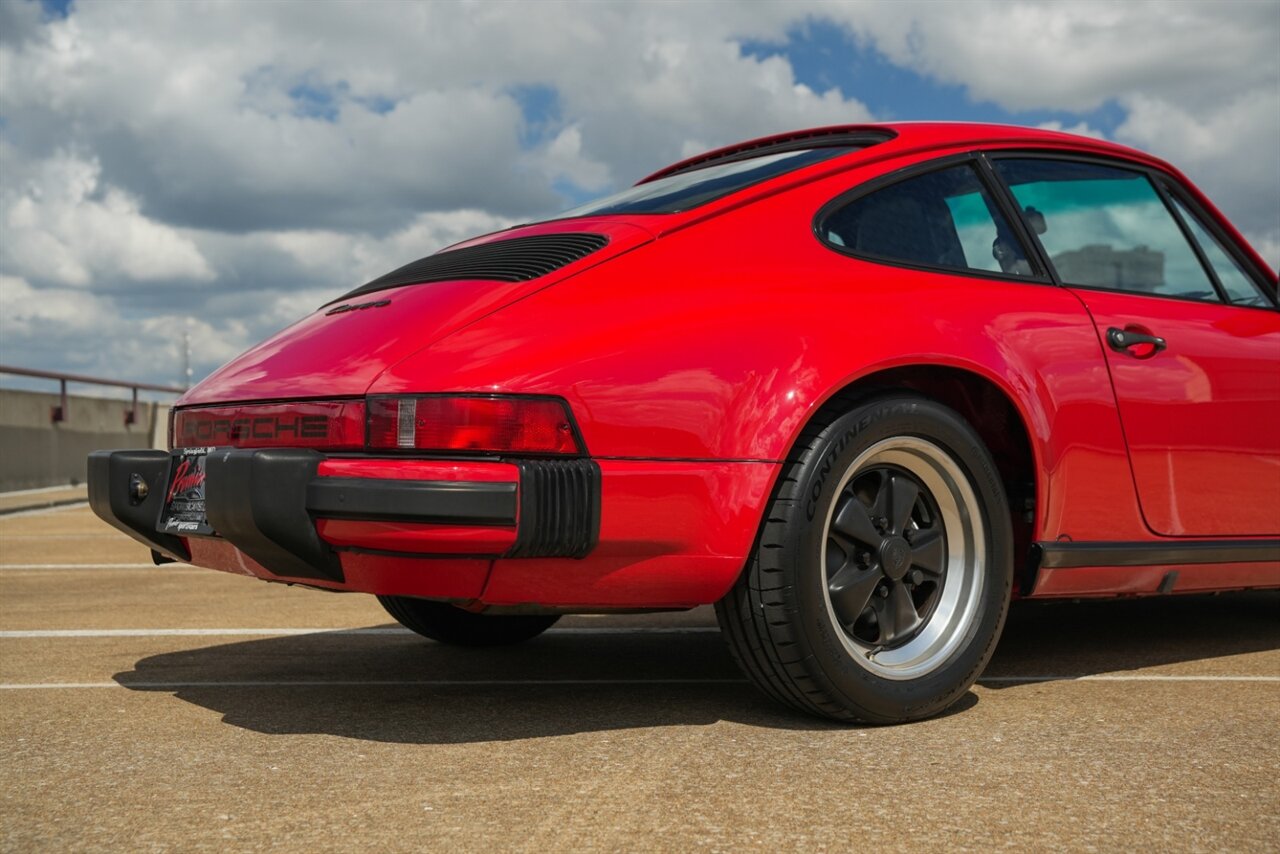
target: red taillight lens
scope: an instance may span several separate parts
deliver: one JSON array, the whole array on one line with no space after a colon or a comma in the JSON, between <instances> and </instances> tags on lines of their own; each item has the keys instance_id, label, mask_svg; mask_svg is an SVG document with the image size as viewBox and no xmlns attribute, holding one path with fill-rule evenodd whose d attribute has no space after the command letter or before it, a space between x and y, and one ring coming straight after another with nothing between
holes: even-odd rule
<instances>
[{"instance_id":1,"label":"red taillight lens","mask_svg":"<svg viewBox=\"0 0 1280 854\"><path fill-rule=\"evenodd\" d=\"M171 422L171 448L212 446L247 448L292 447L337 450L358 450L364 446L365 405L363 401L326 401L220 406L175 410Z\"/></svg>"},{"instance_id":2,"label":"red taillight lens","mask_svg":"<svg viewBox=\"0 0 1280 854\"><path fill-rule=\"evenodd\" d=\"M408 449L495 453L559 454L575 455L582 453L567 407L561 400L510 396L435 396L371 397L368 402L369 423L368 446L372 449Z\"/></svg>"}]
</instances>

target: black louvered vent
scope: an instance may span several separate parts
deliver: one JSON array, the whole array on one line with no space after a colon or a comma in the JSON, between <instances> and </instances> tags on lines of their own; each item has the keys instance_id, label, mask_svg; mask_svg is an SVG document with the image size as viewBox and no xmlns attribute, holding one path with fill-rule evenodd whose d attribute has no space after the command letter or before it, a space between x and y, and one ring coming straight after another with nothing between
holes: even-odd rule
<instances>
[{"instance_id":1,"label":"black louvered vent","mask_svg":"<svg viewBox=\"0 0 1280 854\"><path fill-rule=\"evenodd\" d=\"M585 233L563 233L513 238L455 250L448 250L420 259L374 280L340 297L338 301L344 301L358 295L403 285L464 279L480 279L507 282L521 282L541 277L581 259L605 246L609 239L601 234Z\"/></svg>"},{"instance_id":2,"label":"black louvered vent","mask_svg":"<svg viewBox=\"0 0 1280 854\"><path fill-rule=\"evenodd\" d=\"M601 478L599 466L592 460L514 460L520 471L520 515L517 540L508 553L508 557L562 557L581 558L589 554L598 541L600 524Z\"/></svg>"}]
</instances>

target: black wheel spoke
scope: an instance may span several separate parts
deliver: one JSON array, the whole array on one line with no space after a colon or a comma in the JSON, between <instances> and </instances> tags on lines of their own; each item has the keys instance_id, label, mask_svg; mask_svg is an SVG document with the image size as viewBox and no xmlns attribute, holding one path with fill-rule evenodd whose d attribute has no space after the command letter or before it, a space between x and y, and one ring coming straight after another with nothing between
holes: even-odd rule
<instances>
[{"instance_id":1,"label":"black wheel spoke","mask_svg":"<svg viewBox=\"0 0 1280 854\"><path fill-rule=\"evenodd\" d=\"M873 523L868 508L855 497L847 499L839 509L832 523L833 530L856 542L871 548L877 547L883 537Z\"/></svg>"},{"instance_id":2,"label":"black wheel spoke","mask_svg":"<svg viewBox=\"0 0 1280 854\"><path fill-rule=\"evenodd\" d=\"M835 620L855 643L894 650L910 643L933 616L947 576L950 553L945 519L930 488L911 469L887 464L864 470L843 484L826 532L825 563L827 595Z\"/></svg>"},{"instance_id":3,"label":"black wheel spoke","mask_svg":"<svg viewBox=\"0 0 1280 854\"><path fill-rule=\"evenodd\" d=\"M898 583L891 586L889 597L876 600L882 603L877 609L880 629L880 644L885 645L891 644L900 638L910 635L919 625L921 621L908 590L903 584Z\"/></svg>"},{"instance_id":4,"label":"black wheel spoke","mask_svg":"<svg viewBox=\"0 0 1280 854\"><path fill-rule=\"evenodd\" d=\"M832 606L839 622L846 626L851 626L864 611L877 585L883 578L883 574L877 569L860 569L850 565L845 565L828 581L828 590Z\"/></svg>"},{"instance_id":5,"label":"black wheel spoke","mask_svg":"<svg viewBox=\"0 0 1280 854\"><path fill-rule=\"evenodd\" d=\"M911 541L912 550L911 559L912 566L932 575L941 575L945 569L947 557L945 539L939 529L927 529L919 532Z\"/></svg>"},{"instance_id":6,"label":"black wheel spoke","mask_svg":"<svg viewBox=\"0 0 1280 854\"><path fill-rule=\"evenodd\" d=\"M913 479L900 475L892 475L887 480L887 485L889 492L889 516L891 532L895 535L901 535L907 527L920 492L919 488Z\"/></svg>"}]
</instances>

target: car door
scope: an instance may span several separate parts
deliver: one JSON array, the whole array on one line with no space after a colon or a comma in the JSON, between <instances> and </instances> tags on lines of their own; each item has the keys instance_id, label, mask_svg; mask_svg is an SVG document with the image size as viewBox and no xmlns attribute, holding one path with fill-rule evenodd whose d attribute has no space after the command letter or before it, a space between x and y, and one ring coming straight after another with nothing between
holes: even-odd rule
<instances>
[{"instance_id":1,"label":"car door","mask_svg":"<svg viewBox=\"0 0 1280 854\"><path fill-rule=\"evenodd\" d=\"M1163 179L1140 168L1102 162L1020 155L994 158L993 167L1012 194L1060 282L1076 294L1092 316L1107 361L1144 519L1155 533L1171 536L1221 537L1280 533L1280 315L1258 272L1184 200L1170 196Z\"/></svg>"}]
</instances>

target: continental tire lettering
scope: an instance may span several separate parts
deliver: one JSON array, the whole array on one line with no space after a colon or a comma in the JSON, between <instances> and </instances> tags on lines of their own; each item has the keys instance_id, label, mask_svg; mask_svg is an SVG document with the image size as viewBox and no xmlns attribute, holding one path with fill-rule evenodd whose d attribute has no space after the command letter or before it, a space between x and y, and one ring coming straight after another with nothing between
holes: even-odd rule
<instances>
[{"instance_id":1,"label":"continental tire lettering","mask_svg":"<svg viewBox=\"0 0 1280 854\"><path fill-rule=\"evenodd\" d=\"M816 515L818 504L828 476L835 466L836 461L856 437L876 422L888 416L899 414L910 414L916 408L914 403L898 403L879 408L862 416L855 425L837 440L825 456L809 491L805 508L807 520L812 520Z\"/></svg>"}]
</instances>

